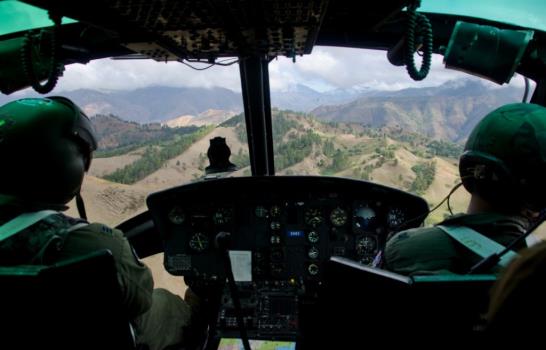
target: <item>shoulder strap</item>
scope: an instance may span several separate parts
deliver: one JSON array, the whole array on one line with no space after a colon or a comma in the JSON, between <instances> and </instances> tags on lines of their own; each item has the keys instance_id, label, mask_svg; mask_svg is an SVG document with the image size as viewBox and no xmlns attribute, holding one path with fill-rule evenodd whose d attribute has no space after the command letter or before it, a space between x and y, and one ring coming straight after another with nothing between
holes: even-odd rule
<instances>
[{"instance_id":1,"label":"shoulder strap","mask_svg":"<svg viewBox=\"0 0 546 350\"><path fill-rule=\"evenodd\" d=\"M67 232L68 233L69 233L76 230L89 225L89 223L87 222L81 222L76 224L75 224L70 227L66 230Z\"/></svg>"},{"instance_id":2,"label":"shoulder strap","mask_svg":"<svg viewBox=\"0 0 546 350\"><path fill-rule=\"evenodd\" d=\"M499 253L506 248L497 242L466 226L450 226L438 225L437 227L454 239L476 254L483 258L485 258L495 253ZM502 256L498 264L503 267L506 267L512 259L519 255L513 251L509 251Z\"/></svg>"},{"instance_id":3,"label":"shoulder strap","mask_svg":"<svg viewBox=\"0 0 546 350\"><path fill-rule=\"evenodd\" d=\"M38 212L26 213L22 214L18 216L1 226L0 227L0 242L1 242L9 238L31 226L47 217L58 213L57 211L51 210L43 210Z\"/></svg>"}]
</instances>

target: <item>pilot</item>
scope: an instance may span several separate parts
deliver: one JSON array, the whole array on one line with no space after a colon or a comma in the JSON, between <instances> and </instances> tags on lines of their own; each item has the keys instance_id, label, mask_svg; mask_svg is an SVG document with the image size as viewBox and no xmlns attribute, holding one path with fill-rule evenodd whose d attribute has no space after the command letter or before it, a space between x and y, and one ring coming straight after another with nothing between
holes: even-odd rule
<instances>
[{"instance_id":1,"label":"pilot","mask_svg":"<svg viewBox=\"0 0 546 350\"><path fill-rule=\"evenodd\" d=\"M475 127L467 140L464 151L460 159L459 170L462 183L472 197L466 213L452 216L434 227L412 229L400 232L391 238L386 244L384 267L389 270L406 275L453 273L458 274L466 273L485 256L489 255L485 251L479 252L485 247L503 248L524 233L530 224L546 203L546 108L533 104L516 103L503 106L486 115ZM465 246L461 239L461 234L468 235L471 230L470 237ZM489 272L498 273L503 267L499 264ZM480 242L479 247L471 247L469 242ZM524 241L516 250L525 247Z\"/></svg>"},{"instance_id":2,"label":"pilot","mask_svg":"<svg viewBox=\"0 0 546 350\"><path fill-rule=\"evenodd\" d=\"M153 281L150 269L140 261L122 232L104 225L66 216L61 212L67 209L66 204L79 194L85 172L89 169L93 152L98 146L90 120L74 103L63 97L20 99L0 107L0 159L2 163L0 174L0 265L9 266L28 264L51 264L64 259L80 256L98 250L109 249L114 257L123 294L123 300L135 331L137 343L146 345L151 349L162 349L170 345L182 343L184 327L190 322L191 308L183 299L163 289L153 289ZM17 229L9 223L19 222Z\"/></svg>"}]
</instances>

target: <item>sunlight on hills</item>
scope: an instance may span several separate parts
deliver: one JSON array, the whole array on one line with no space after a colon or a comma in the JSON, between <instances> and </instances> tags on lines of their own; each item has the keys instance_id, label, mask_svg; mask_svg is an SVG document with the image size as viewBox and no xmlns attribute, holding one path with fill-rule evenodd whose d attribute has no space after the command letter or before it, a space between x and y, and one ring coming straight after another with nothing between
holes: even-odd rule
<instances>
[{"instance_id":1,"label":"sunlight on hills","mask_svg":"<svg viewBox=\"0 0 546 350\"><path fill-rule=\"evenodd\" d=\"M132 217L141 212L145 211L145 199L148 193L144 188L137 186L133 186L115 183L89 175L85 177L82 189L82 197L84 198L87 214L90 221L103 223L107 225L114 226ZM67 215L78 216L75 201L69 203L70 208L67 212Z\"/></svg>"},{"instance_id":2,"label":"sunlight on hills","mask_svg":"<svg viewBox=\"0 0 546 350\"><path fill-rule=\"evenodd\" d=\"M93 160L92 165L89 171L89 175L100 177L113 173L114 171L132 163L137 160L141 158L143 150L137 150L123 155L105 158L97 158Z\"/></svg>"}]
</instances>

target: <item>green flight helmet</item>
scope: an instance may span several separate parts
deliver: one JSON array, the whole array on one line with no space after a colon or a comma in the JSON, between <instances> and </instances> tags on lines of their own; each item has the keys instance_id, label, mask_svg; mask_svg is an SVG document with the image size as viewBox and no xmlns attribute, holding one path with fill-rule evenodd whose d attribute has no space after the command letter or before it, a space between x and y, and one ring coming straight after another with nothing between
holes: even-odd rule
<instances>
[{"instance_id":1,"label":"green flight helmet","mask_svg":"<svg viewBox=\"0 0 546 350\"><path fill-rule=\"evenodd\" d=\"M2 171L0 171L0 204L6 204L15 201L19 203L38 203L61 207L73 198L80 190L84 174L90 167L93 152L98 147L94 129L89 119L82 110L70 100L63 97L54 96L45 98L27 98L10 102L0 107L0 159L2 163Z\"/></svg>"},{"instance_id":2,"label":"green flight helmet","mask_svg":"<svg viewBox=\"0 0 546 350\"><path fill-rule=\"evenodd\" d=\"M464 152L460 158L459 169L462 182L465 187L470 193L477 194L495 206L509 210L516 210L525 208L537 211L546 207L546 108L535 104L515 103L503 106L486 115L475 127L467 140Z\"/></svg>"}]
</instances>

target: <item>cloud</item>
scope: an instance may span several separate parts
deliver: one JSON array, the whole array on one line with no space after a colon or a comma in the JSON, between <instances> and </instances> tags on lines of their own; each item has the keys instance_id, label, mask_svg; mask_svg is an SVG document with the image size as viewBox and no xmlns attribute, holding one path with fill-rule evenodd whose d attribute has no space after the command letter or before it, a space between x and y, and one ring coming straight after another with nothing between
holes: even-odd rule
<instances>
[{"instance_id":1,"label":"cloud","mask_svg":"<svg viewBox=\"0 0 546 350\"><path fill-rule=\"evenodd\" d=\"M59 81L58 91L63 91L84 88L103 90L130 90L154 85L169 86L209 87L218 86L233 89L240 89L238 64L230 66L214 66L204 71L196 71L178 62L161 63L151 60L121 60L101 59L89 63L85 65L77 64L67 66L63 76ZM192 64L199 68L205 67L205 64Z\"/></svg>"},{"instance_id":2,"label":"cloud","mask_svg":"<svg viewBox=\"0 0 546 350\"><path fill-rule=\"evenodd\" d=\"M297 77L300 82L306 82L316 80L322 81L323 85L332 88L348 88L354 86L365 86L378 89L389 90L394 90L411 87L440 85L446 81L470 76L463 73L444 69L442 62L442 57L434 54L431 70L428 77L422 81L416 82L409 77L405 67L394 66L389 63L386 56L386 52L377 50L354 49L333 47L316 47L313 51L312 55L299 58L295 64L288 59L282 58L271 63L270 71L282 72L280 76L272 76L271 80L280 80L275 83L281 86L285 76Z\"/></svg>"},{"instance_id":3,"label":"cloud","mask_svg":"<svg viewBox=\"0 0 546 350\"><path fill-rule=\"evenodd\" d=\"M467 74L443 68L442 56L434 55L431 70L427 78L419 82L413 81L408 75L405 68L392 65L388 62L385 51L329 47L315 47L311 55L296 58L296 64L290 58L280 57L269 64L271 90L282 90L297 84L307 85L320 91L358 86L384 90L396 90L409 87L436 86L450 80L472 77ZM156 85L180 87L206 87L219 86L240 92L240 81L238 65L226 66L215 66L203 71L196 71L178 62L161 63L150 60L119 60L103 59L91 62L85 65L75 64L67 66L63 76L60 80L56 91L64 91L85 88L104 90L128 90ZM204 67L206 64L192 64L197 67ZM520 79L514 78L517 85L521 85Z\"/></svg>"}]
</instances>

